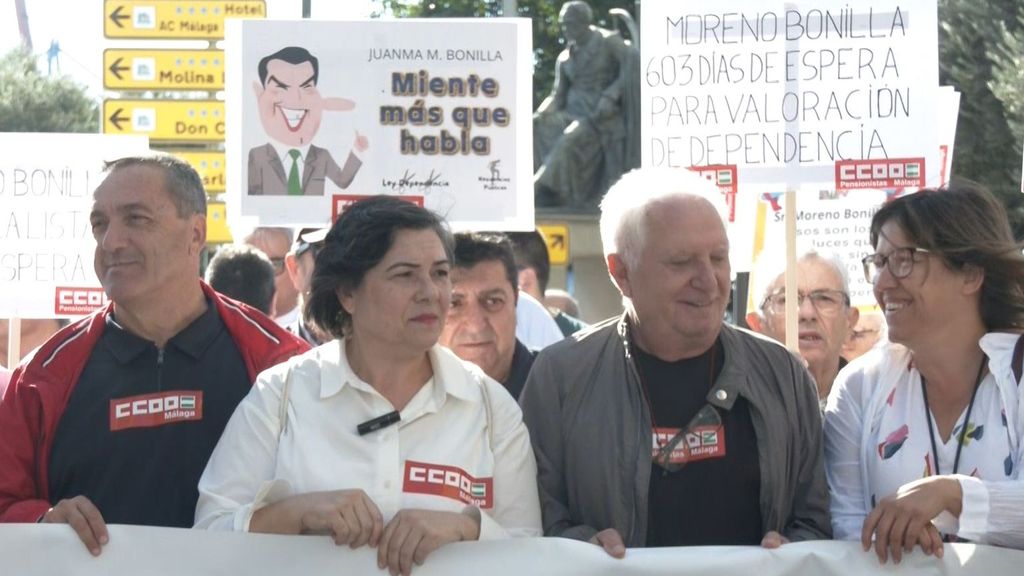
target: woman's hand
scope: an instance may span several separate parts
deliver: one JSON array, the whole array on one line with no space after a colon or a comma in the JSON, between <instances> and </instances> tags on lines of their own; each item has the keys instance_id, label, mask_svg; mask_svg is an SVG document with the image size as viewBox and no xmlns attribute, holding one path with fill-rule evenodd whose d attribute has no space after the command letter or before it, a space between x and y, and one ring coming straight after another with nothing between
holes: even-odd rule
<instances>
[{"instance_id":1,"label":"woman's hand","mask_svg":"<svg viewBox=\"0 0 1024 576\"><path fill-rule=\"evenodd\" d=\"M379 508L361 489L307 493L289 498L263 508L255 512L250 523L250 531L289 534L330 534L337 545L348 545L353 549L368 544L375 548L380 541L383 531L383 520Z\"/></svg>"},{"instance_id":2,"label":"woman's hand","mask_svg":"<svg viewBox=\"0 0 1024 576\"><path fill-rule=\"evenodd\" d=\"M866 552L870 548L873 535L875 551L881 563L885 563L890 552L895 563L900 563L903 551L910 552L916 544L920 544L923 552L941 557L943 553L941 537L931 521L943 511L947 510L958 517L961 509L962 492L958 480L947 476L931 476L901 486L895 495L883 499L866 518L862 531L862 544Z\"/></svg>"},{"instance_id":3,"label":"woman's hand","mask_svg":"<svg viewBox=\"0 0 1024 576\"><path fill-rule=\"evenodd\" d=\"M392 576L399 574L410 576L413 563L420 566L429 554L444 545L453 542L478 539L480 530L479 511L474 509L465 513L461 513L415 509L406 509L399 512L386 526L378 548L378 566L383 569L387 567Z\"/></svg>"}]
</instances>

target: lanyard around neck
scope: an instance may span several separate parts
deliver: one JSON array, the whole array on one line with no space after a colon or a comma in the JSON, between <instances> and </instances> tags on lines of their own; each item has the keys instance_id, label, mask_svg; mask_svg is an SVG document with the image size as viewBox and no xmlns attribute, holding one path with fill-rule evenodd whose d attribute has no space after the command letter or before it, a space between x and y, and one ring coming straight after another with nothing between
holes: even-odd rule
<instances>
[{"instance_id":1,"label":"lanyard around neck","mask_svg":"<svg viewBox=\"0 0 1024 576\"><path fill-rule=\"evenodd\" d=\"M972 394L960 432L954 461L951 474L957 474L961 452L964 442L972 410L974 405L978 390L983 379L984 369L987 359L983 356L978 372ZM934 466L934 476L940 475L938 460L938 454L937 447L928 398L926 386L926 380L923 374L921 374L921 388L924 401L925 413L930 438L932 454L932 459Z\"/></svg>"}]
</instances>

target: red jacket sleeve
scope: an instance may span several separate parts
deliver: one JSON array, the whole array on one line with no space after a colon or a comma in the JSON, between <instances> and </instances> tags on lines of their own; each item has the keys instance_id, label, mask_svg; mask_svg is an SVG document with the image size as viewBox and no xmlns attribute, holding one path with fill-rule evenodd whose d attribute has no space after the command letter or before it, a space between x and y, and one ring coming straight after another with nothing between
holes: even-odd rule
<instances>
[{"instance_id":1,"label":"red jacket sleeve","mask_svg":"<svg viewBox=\"0 0 1024 576\"><path fill-rule=\"evenodd\" d=\"M39 466L38 453L43 442L44 414L42 404L36 388L25 384L22 378L22 369L15 371L5 397L0 404L0 522L35 522L51 507L49 501L41 497L45 492L45 487L38 486L37 482Z\"/></svg>"}]
</instances>

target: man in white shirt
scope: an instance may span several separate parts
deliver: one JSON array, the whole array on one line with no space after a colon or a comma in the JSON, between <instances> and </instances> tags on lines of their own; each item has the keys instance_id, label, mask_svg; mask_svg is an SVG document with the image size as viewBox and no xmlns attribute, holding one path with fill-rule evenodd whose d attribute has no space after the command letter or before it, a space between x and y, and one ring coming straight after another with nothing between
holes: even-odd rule
<instances>
[{"instance_id":1,"label":"man in white shirt","mask_svg":"<svg viewBox=\"0 0 1024 576\"><path fill-rule=\"evenodd\" d=\"M516 314L517 322L516 337L529 348L539 350L563 339L564 336L555 321L548 312L544 305L524 291L520 290Z\"/></svg>"}]
</instances>

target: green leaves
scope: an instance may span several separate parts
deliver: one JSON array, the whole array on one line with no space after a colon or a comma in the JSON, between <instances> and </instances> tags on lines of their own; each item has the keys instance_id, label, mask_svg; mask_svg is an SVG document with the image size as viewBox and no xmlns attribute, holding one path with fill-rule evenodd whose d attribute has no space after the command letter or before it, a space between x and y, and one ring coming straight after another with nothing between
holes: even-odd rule
<instances>
[{"instance_id":1,"label":"green leaves","mask_svg":"<svg viewBox=\"0 0 1024 576\"><path fill-rule=\"evenodd\" d=\"M70 132L97 133L100 125L98 106L86 93L86 89L66 76L47 77L40 72L35 56L21 49L16 49L0 58L0 132Z\"/></svg>"}]
</instances>

